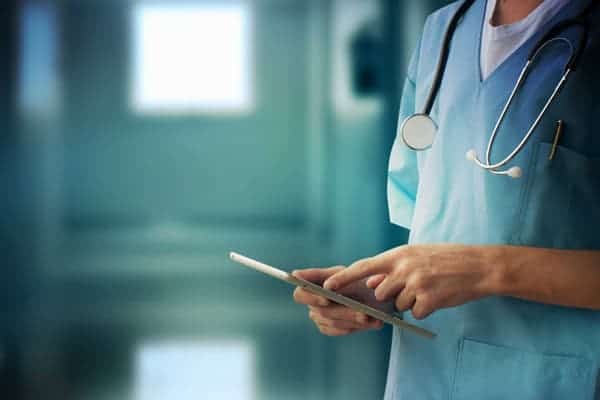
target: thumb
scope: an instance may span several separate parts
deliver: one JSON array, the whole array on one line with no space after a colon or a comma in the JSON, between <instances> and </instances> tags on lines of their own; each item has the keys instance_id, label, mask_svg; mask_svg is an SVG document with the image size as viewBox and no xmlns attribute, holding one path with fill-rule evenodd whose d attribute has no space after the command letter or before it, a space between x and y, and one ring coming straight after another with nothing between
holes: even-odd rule
<instances>
[{"instance_id":1,"label":"thumb","mask_svg":"<svg viewBox=\"0 0 600 400\"><path fill-rule=\"evenodd\" d=\"M331 276L345 268L342 266L334 266L336 267L324 268L315 268L296 270L292 272L292 275L297 278L303 279L320 285L327 279Z\"/></svg>"}]
</instances>

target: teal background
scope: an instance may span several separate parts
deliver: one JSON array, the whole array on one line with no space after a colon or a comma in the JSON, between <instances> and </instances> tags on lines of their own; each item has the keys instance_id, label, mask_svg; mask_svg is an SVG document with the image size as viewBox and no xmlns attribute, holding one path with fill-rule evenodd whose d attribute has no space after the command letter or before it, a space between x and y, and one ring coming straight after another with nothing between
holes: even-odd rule
<instances>
[{"instance_id":1,"label":"teal background","mask_svg":"<svg viewBox=\"0 0 600 400\"><path fill-rule=\"evenodd\" d=\"M426 15L445 1L345 0L253 0L252 6L256 108L250 115L136 115L129 109L131 2L117 0L5 1L0 6L0 241L2 276L0 283L0 397L10 399L132 399L136 350L147 341L243 339L254 348L255 399L374 399L382 397L387 367L390 330L336 338L322 337L307 318L305 309L293 303L290 287L234 265L226 257L231 249L286 269L344 264L405 242L406 232L388 224L385 193L388 152L395 134L398 102L406 64ZM378 34L377 66L382 89L364 96L352 91L352 40L366 22Z\"/></svg>"}]
</instances>

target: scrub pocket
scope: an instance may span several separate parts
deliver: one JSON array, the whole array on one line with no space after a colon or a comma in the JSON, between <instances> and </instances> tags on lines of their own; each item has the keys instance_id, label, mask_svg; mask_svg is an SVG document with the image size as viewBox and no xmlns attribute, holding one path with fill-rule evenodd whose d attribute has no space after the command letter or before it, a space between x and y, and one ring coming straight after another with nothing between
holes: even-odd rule
<instances>
[{"instance_id":1,"label":"scrub pocket","mask_svg":"<svg viewBox=\"0 0 600 400\"><path fill-rule=\"evenodd\" d=\"M583 358L561 355L552 355L521 351L516 349L488 344L464 338L460 347L452 400L506 400L510 399L527 400L594 400L595 383L594 362Z\"/></svg>"},{"instance_id":2,"label":"scrub pocket","mask_svg":"<svg viewBox=\"0 0 600 400\"><path fill-rule=\"evenodd\" d=\"M521 245L573 249L600 249L600 236L598 232L600 223L600 158L590 158L560 145L553 160L547 159L553 144L541 142L535 145L522 198L521 218L518 224L517 243Z\"/></svg>"}]
</instances>

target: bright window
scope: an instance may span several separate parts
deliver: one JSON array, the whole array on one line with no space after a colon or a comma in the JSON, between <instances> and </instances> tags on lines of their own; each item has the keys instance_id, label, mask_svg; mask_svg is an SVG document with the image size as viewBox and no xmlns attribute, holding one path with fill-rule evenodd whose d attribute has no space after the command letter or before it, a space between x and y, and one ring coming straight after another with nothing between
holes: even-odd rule
<instances>
[{"instance_id":1,"label":"bright window","mask_svg":"<svg viewBox=\"0 0 600 400\"><path fill-rule=\"evenodd\" d=\"M254 400L254 378L253 371L255 367L252 348L248 343L241 341L199 341L197 342L159 342L142 345L138 350L135 361L135 400L196 400L200 399L221 400Z\"/></svg>"},{"instance_id":2,"label":"bright window","mask_svg":"<svg viewBox=\"0 0 600 400\"><path fill-rule=\"evenodd\" d=\"M225 3L205 1L198 4L183 3L178 5L140 4L133 9L133 49L132 106L135 111L143 113L188 113L209 112L244 113L253 109L253 97L250 49L250 12L248 4L240 0Z\"/></svg>"},{"instance_id":3,"label":"bright window","mask_svg":"<svg viewBox=\"0 0 600 400\"><path fill-rule=\"evenodd\" d=\"M58 35L56 9L55 5L45 2L31 2L24 2L21 18L21 47L19 77L19 104L21 111L28 113L28 117L49 115L56 111L60 105L60 91L57 67L58 49Z\"/></svg>"}]
</instances>

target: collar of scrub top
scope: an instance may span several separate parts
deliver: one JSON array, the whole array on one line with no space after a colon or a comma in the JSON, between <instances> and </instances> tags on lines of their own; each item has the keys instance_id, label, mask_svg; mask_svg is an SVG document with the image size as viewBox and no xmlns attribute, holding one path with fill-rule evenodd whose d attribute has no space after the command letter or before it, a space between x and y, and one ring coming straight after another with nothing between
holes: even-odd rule
<instances>
[{"instance_id":1,"label":"collar of scrub top","mask_svg":"<svg viewBox=\"0 0 600 400\"><path fill-rule=\"evenodd\" d=\"M480 161L475 150L469 150L466 155L467 159L482 168L494 174L518 178L522 176L522 169L516 165L508 169L501 169L514 159L530 139L548 109L557 97L567 81L570 73L576 71L589 38L590 22L589 17L595 7L599 4L600 0L592 0L578 16L560 22L553 27L539 40L530 53L517 81L498 119L488 142L485 162ZM531 126L518 145L502 161L495 163L491 163L491 152L499 130L518 91L524 84L534 62L546 46L557 41L566 42L570 51L570 55L564 69L562 77ZM418 151L425 150L431 147L438 129L436 124L430 116L433 105L440 89L449 56L451 42L459 22L476 0L465 0L459 7L450 22L445 34L433 82L422 112L411 116L404 121L401 127L402 137L406 145L413 150ZM569 39L558 36L570 27L581 27L581 35L575 46Z\"/></svg>"}]
</instances>

